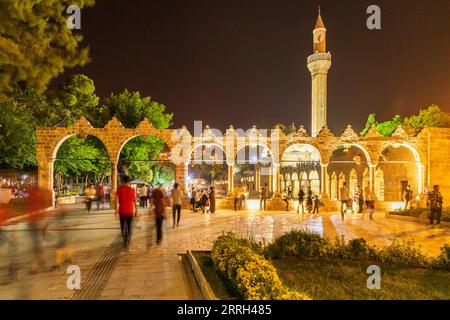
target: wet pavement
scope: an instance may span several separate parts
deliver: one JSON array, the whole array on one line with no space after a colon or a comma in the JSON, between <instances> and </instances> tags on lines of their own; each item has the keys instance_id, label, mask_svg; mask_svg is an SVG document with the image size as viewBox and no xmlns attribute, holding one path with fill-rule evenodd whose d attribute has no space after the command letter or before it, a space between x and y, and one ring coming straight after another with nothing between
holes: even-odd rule
<instances>
[{"instance_id":1,"label":"wet pavement","mask_svg":"<svg viewBox=\"0 0 450 320\"><path fill-rule=\"evenodd\" d=\"M183 211L181 225L173 230L170 214L165 224L164 243L160 246L155 246L154 220L142 211L135 222L132 240L129 251L123 250L118 240L118 219L111 210L95 211L90 215L80 208L69 207L63 216L60 212L51 219L43 244L46 266L40 273L30 275L31 263L31 232L25 222L20 220L7 228L6 237L15 239L16 250L9 251L10 247L4 241L0 246L0 299L199 299L199 293L188 278L179 255L189 250L201 250L210 249L213 241L223 232L232 231L246 237L250 237L258 241L270 242L277 236L294 229L308 229L329 237L344 235L346 240L363 237L372 244L382 246L390 243L395 239L403 240L414 239L428 255L438 255L443 243L450 243L450 228L439 229L415 222L394 220L384 217L384 213L375 213L375 221L370 221L367 216L349 214L343 222L339 214L328 213L316 216L284 212L280 213L251 211L233 212L220 212L208 215ZM82 290L67 290L66 282L69 276L66 272L66 266L48 271L55 263L55 248L63 238L74 252L72 264L80 267ZM12 281L7 277L10 257L14 258L19 267L18 279Z\"/></svg>"}]
</instances>

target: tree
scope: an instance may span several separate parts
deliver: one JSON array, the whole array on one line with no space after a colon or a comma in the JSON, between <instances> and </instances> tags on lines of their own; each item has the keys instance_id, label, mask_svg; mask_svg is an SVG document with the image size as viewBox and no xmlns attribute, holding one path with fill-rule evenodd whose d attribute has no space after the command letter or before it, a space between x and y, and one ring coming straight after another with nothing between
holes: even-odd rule
<instances>
[{"instance_id":1,"label":"tree","mask_svg":"<svg viewBox=\"0 0 450 320\"><path fill-rule=\"evenodd\" d=\"M87 182L89 178L89 174L92 174L95 181L102 181L105 176L111 174L111 165L107 151L103 144L96 138L89 136L84 139L74 136L66 140L60 147L57 153L57 158L54 164L54 169L55 173L65 177L74 176L85 176L85 182Z\"/></svg>"},{"instance_id":2,"label":"tree","mask_svg":"<svg viewBox=\"0 0 450 320\"><path fill-rule=\"evenodd\" d=\"M375 125L379 134L386 136L391 136L399 125L409 131L416 134L426 127L437 127L450 128L450 114L441 110L437 105L433 105L424 110L420 110L419 114L404 118L404 119L399 115L394 116L392 120L379 123L376 119L376 115L374 114L369 115L365 128L361 133L362 136L366 135L372 126Z\"/></svg>"},{"instance_id":3,"label":"tree","mask_svg":"<svg viewBox=\"0 0 450 320\"><path fill-rule=\"evenodd\" d=\"M59 115L58 123L55 125L60 125L64 124L69 126L78 120L81 116L85 116L88 120L95 123L100 116L98 110L99 98L95 93L95 86L93 80L82 74L77 74L68 78L57 90L53 90L48 93L49 99L53 107L61 111Z\"/></svg>"},{"instance_id":4,"label":"tree","mask_svg":"<svg viewBox=\"0 0 450 320\"><path fill-rule=\"evenodd\" d=\"M361 130L360 136L365 136L370 129L375 125L376 126L378 125L378 121L376 119L376 114L370 114L366 123L366 125L362 132Z\"/></svg>"},{"instance_id":5,"label":"tree","mask_svg":"<svg viewBox=\"0 0 450 320\"><path fill-rule=\"evenodd\" d=\"M35 148L35 121L30 112L24 110L22 105L14 100L8 100L0 102L0 166L3 167L22 169L25 167L36 165Z\"/></svg>"},{"instance_id":6,"label":"tree","mask_svg":"<svg viewBox=\"0 0 450 320\"><path fill-rule=\"evenodd\" d=\"M126 128L134 128L138 126L140 122L146 118L158 129L163 129L167 128L171 125L173 115L165 112L166 108L164 105L154 101L149 97L142 98L139 92L130 92L125 89L121 94L113 95L107 99L100 110L100 117L96 125L104 126L114 115ZM139 175L138 172L129 171L133 161L155 161L164 148L164 142L160 139L156 137L136 137L127 143L122 150L120 156L121 165L119 169L122 174L127 174L133 177L133 174ZM143 165L141 164L141 170Z\"/></svg>"},{"instance_id":7,"label":"tree","mask_svg":"<svg viewBox=\"0 0 450 320\"><path fill-rule=\"evenodd\" d=\"M421 130L426 127L433 127L450 128L450 114L443 111L436 105L431 105L428 109L420 110L419 115L414 115L408 118L404 118L404 125L409 127L413 129L413 130L417 132Z\"/></svg>"},{"instance_id":8,"label":"tree","mask_svg":"<svg viewBox=\"0 0 450 320\"><path fill-rule=\"evenodd\" d=\"M89 48L79 48L83 38L81 34L75 32L67 27L67 20L69 16L66 12L67 6L76 5L81 8L94 5L95 0L36 0L32 1L12 0L0 0L0 60L0 95L4 98L6 93L10 92L15 84L21 83L41 91L45 89L50 80L62 73L65 69L85 65L89 60Z\"/></svg>"}]
</instances>

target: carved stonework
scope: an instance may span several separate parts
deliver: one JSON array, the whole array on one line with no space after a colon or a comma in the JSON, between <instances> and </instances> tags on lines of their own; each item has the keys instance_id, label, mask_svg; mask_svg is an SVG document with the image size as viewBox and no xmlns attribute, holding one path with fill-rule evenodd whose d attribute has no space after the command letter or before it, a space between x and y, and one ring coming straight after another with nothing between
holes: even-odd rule
<instances>
[{"instance_id":1,"label":"carved stonework","mask_svg":"<svg viewBox=\"0 0 450 320\"><path fill-rule=\"evenodd\" d=\"M202 141L205 143L212 143L215 141L216 137L214 133L210 127L208 126L210 125L206 125L206 126L202 133Z\"/></svg>"},{"instance_id":2,"label":"carved stonework","mask_svg":"<svg viewBox=\"0 0 450 320\"><path fill-rule=\"evenodd\" d=\"M398 126L392 135L392 137L400 138L405 139L409 138L408 134L402 126Z\"/></svg>"},{"instance_id":3,"label":"carved stonework","mask_svg":"<svg viewBox=\"0 0 450 320\"><path fill-rule=\"evenodd\" d=\"M124 129L124 127L120 121L115 117L114 117L106 124L105 129L112 129L110 130L119 129Z\"/></svg>"},{"instance_id":4,"label":"carved stonework","mask_svg":"<svg viewBox=\"0 0 450 320\"><path fill-rule=\"evenodd\" d=\"M310 137L310 136L307 131L303 125L301 125L299 129L294 133L294 137Z\"/></svg>"},{"instance_id":5,"label":"carved stonework","mask_svg":"<svg viewBox=\"0 0 450 320\"><path fill-rule=\"evenodd\" d=\"M376 125L372 125L372 126L367 133L366 132L365 138L378 138L383 137L377 130Z\"/></svg>"},{"instance_id":6,"label":"carved stonework","mask_svg":"<svg viewBox=\"0 0 450 320\"><path fill-rule=\"evenodd\" d=\"M359 136L358 135L353 129L351 125L348 125L344 132L342 133L341 138L345 139L346 140L354 140L358 139Z\"/></svg>"},{"instance_id":7,"label":"carved stonework","mask_svg":"<svg viewBox=\"0 0 450 320\"><path fill-rule=\"evenodd\" d=\"M325 125L321 130L318 135L317 137L320 138L331 138L336 136L334 135L329 129L327 125Z\"/></svg>"},{"instance_id":8,"label":"carved stonework","mask_svg":"<svg viewBox=\"0 0 450 320\"><path fill-rule=\"evenodd\" d=\"M84 130L88 129L92 129L93 128L91 124L87 120L83 115L73 126L73 128L78 129Z\"/></svg>"},{"instance_id":9,"label":"carved stonework","mask_svg":"<svg viewBox=\"0 0 450 320\"><path fill-rule=\"evenodd\" d=\"M153 133L156 129L150 121L146 118L144 118L144 120L140 122L138 126L137 127L138 130L142 130L144 131Z\"/></svg>"},{"instance_id":10,"label":"carved stonework","mask_svg":"<svg viewBox=\"0 0 450 320\"><path fill-rule=\"evenodd\" d=\"M247 134L247 137L252 138L258 138L259 136L259 130L258 130L256 125L254 125Z\"/></svg>"}]
</instances>

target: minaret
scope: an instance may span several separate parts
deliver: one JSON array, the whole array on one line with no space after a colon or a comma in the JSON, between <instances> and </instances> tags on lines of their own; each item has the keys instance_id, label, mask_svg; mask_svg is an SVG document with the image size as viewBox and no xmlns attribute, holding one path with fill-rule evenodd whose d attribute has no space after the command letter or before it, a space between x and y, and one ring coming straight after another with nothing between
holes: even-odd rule
<instances>
[{"instance_id":1,"label":"minaret","mask_svg":"<svg viewBox=\"0 0 450 320\"><path fill-rule=\"evenodd\" d=\"M307 60L308 64L308 68L311 73L312 79L312 115L311 132L313 137L318 135L323 126L327 124L327 75L331 65L331 54L326 52L326 29L321 16L319 6L319 12L315 28L313 32L313 54L309 56Z\"/></svg>"}]
</instances>

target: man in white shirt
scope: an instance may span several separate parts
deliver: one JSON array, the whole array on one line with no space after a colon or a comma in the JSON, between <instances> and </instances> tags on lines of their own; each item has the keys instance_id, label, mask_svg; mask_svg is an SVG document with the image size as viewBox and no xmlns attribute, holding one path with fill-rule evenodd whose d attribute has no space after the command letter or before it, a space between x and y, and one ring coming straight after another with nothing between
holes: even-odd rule
<instances>
[{"instance_id":1,"label":"man in white shirt","mask_svg":"<svg viewBox=\"0 0 450 320\"><path fill-rule=\"evenodd\" d=\"M175 183L172 190L171 191L171 195L173 206L173 229L177 226L179 226L181 214L182 202L182 193L178 187L179 187L178 183Z\"/></svg>"}]
</instances>

